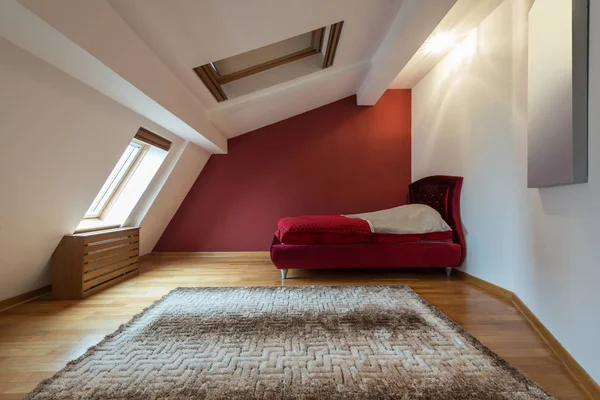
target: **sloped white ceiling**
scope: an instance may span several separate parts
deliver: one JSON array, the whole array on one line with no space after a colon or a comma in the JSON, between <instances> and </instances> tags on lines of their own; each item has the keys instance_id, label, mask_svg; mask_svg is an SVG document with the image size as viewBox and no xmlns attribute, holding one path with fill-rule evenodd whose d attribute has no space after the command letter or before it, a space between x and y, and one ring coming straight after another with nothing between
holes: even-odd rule
<instances>
[{"instance_id":1,"label":"sloped white ceiling","mask_svg":"<svg viewBox=\"0 0 600 400\"><path fill-rule=\"evenodd\" d=\"M227 140L210 121L206 110L201 103L170 71L155 54L133 31L104 0L93 0L82 2L75 0L32 1L2 0L0 4L0 36L24 49L73 77L178 135L199 145L211 153L227 153ZM35 8L35 14L27 7Z\"/></svg>"},{"instance_id":2,"label":"sloped white ceiling","mask_svg":"<svg viewBox=\"0 0 600 400\"><path fill-rule=\"evenodd\" d=\"M341 39L335 61L335 67L343 68L371 58L402 3L397 0L326 0L279 1L267 0L241 1L237 0L177 1L151 0L138 1L119 0L109 0L110 3L125 20L171 69L201 100L209 110L216 108L217 103L193 71L194 67L261 47L343 20L345 21Z\"/></svg>"},{"instance_id":3,"label":"sloped white ceiling","mask_svg":"<svg viewBox=\"0 0 600 400\"><path fill-rule=\"evenodd\" d=\"M188 110L196 108L199 117L206 117L209 123L198 124L198 133L218 144L218 136L233 137L320 106L358 92L368 93L366 104L373 105L415 52L457 0L254 0L250 1L230 0L85 0L18 0L27 8L161 105L184 121L193 121ZM333 67L261 89L218 104L193 72L194 67L274 43L343 20L344 26ZM219 152L226 148L219 144Z\"/></svg>"}]
</instances>

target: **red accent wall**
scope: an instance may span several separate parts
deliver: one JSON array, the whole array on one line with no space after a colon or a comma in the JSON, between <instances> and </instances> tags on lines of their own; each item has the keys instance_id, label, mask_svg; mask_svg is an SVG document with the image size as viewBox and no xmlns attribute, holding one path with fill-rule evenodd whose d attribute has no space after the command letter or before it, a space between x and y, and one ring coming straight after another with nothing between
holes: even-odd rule
<instances>
[{"instance_id":1,"label":"red accent wall","mask_svg":"<svg viewBox=\"0 0 600 400\"><path fill-rule=\"evenodd\" d=\"M246 251L264 251L269 249L278 219L285 216L366 212L405 204L407 200L407 188L411 178L411 90L388 90L374 107L356 106L356 97L352 96L251 132L229 140L227 155L212 155L154 249L159 252Z\"/></svg>"}]
</instances>

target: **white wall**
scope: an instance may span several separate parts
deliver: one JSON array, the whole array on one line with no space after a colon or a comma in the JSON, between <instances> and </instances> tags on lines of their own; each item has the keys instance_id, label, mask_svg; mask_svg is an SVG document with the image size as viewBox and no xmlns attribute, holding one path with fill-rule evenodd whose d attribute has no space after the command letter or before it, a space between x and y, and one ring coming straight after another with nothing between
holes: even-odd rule
<instances>
[{"instance_id":1,"label":"white wall","mask_svg":"<svg viewBox=\"0 0 600 400\"><path fill-rule=\"evenodd\" d=\"M413 117L413 180L432 174L457 174L465 177L461 208L467 235L468 252L465 267L467 272L515 292L596 381L600 381L600 347L597 342L600 332L600 321L597 317L600 306L600 291L596 288L600 277L600 246L594 243L600 223L600 115L593 110L600 105L600 7L593 2L591 9L590 55L589 183L585 184L542 189L526 189L527 101L527 13L532 1L506 0L450 54L413 89L412 99Z\"/></svg>"},{"instance_id":2,"label":"white wall","mask_svg":"<svg viewBox=\"0 0 600 400\"><path fill-rule=\"evenodd\" d=\"M172 140L173 146L151 186L162 185L161 180L181 180L182 171L172 176L164 171L171 172L183 149L190 145L185 141L7 41L0 39L0 85L2 89L0 103L0 300L50 284L48 260L63 235L73 232L99 189L139 127L144 126ZM144 194L147 203L152 203L155 193ZM197 175L202 167L197 163L198 170L183 173L184 177L191 173ZM181 197L178 193L173 202ZM169 206L177 208L179 203Z\"/></svg>"}]
</instances>

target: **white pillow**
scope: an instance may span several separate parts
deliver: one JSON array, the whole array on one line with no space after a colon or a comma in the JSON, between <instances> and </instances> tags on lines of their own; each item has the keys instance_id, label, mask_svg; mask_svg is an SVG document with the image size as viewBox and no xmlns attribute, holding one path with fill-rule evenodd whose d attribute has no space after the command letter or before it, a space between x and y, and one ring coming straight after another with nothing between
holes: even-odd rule
<instances>
[{"instance_id":1,"label":"white pillow","mask_svg":"<svg viewBox=\"0 0 600 400\"><path fill-rule=\"evenodd\" d=\"M436 232L451 231L451 228L436 210L429 206L421 204L411 204L384 210L360 214L346 215L351 218L360 218L366 220L370 224L372 232L379 233L402 234L418 234Z\"/></svg>"}]
</instances>

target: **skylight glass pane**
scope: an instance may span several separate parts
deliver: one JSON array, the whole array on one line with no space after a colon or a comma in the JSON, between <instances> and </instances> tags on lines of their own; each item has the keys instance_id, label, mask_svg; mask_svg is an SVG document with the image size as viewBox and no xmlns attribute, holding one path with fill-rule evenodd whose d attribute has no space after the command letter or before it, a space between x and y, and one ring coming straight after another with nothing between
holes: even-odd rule
<instances>
[{"instance_id":1,"label":"skylight glass pane","mask_svg":"<svg viewBox=\"0 0 600 400\"><path fill-rule=\"evenodd\" d=\"M95 217L99 216L125 176L127 172L135 160L142 147L139 143L131 142L128 146L94 200L85 215L87 217Z\"/></svg>"}]
</instances>

